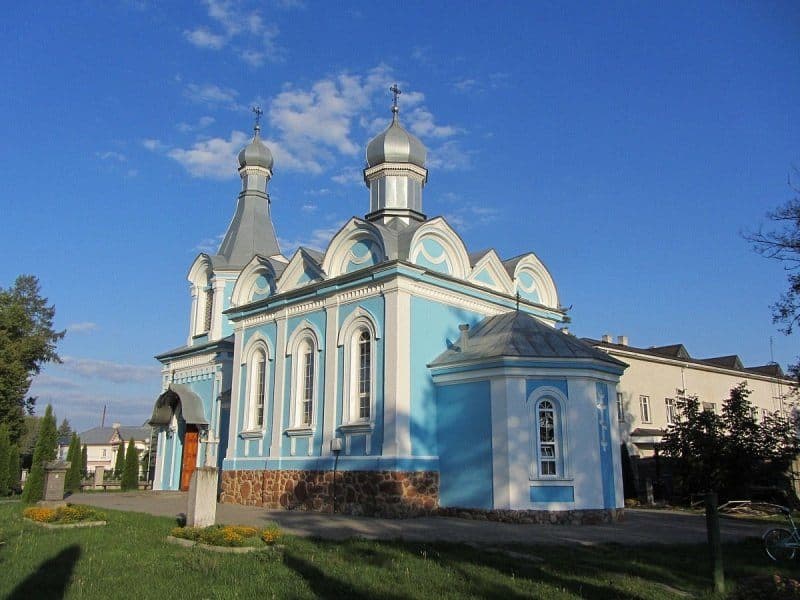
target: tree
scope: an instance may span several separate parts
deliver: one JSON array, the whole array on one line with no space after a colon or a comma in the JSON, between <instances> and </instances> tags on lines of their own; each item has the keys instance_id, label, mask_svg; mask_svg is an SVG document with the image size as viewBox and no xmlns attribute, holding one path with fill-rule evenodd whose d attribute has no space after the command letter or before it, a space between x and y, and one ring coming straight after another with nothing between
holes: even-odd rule
<instances>
[{"instance_id":1,"label":"tree","mask_svg":"<svg viewBox=\"0 0 800 600\"><path fill-rule=\"evenodd\" d=\"M714 490L724 499L748 499L757 487L779 489L792 498L791 482L788 474L790 466L800 450L800 442L796 435L796 422L777 413L770 416L760 425L755 418L754 409L748 399L750 392L744 382L731 390L729 398L724 400L721 417L709 410L701 410L699 399L681 393L677 399L678 417L668 429L661 447L671 459L677 486L685 496Z\"/></svg>"},{"instance_id":2,"label":"tree","mask_svg":"<svg viewBox=\"0 0 800 600\"><path fill-rule=\"evenodd\" d=\"M22 500L27 503L33 503L42 499L44 491L44 463L55 459L57 455L57 436L56 421L52 411L52 406L48 405L40 426L39 433L34 451L31 469L23 491Z\"/></svg>"},{"instance_id":3,"label":"tree","mask_svg":"<svg viewBox=\"0 0 800 600\"><path fill-rule=\"evenodd\" d=\"M114 472L114 478L120 478L124 475L125 461L125 441L121 438L116 457L115 461Z\"/></svg>"},{"instance_id":4,"label":"tree","mask_svg":"<svg viewBox=\"0 0 800 600\"><path fill-rule=\"evenodd\" d=\"M8 425L12 442L18 442L24 430L24 415L32 413L36 398L27 396L33 377L39 373L43 365L48 362L61 362L56 350L56 343L64 337L65 331L57 332L53 329L54 305L48 306L47 299L41 296L38 278L30 275L20 275L10 289L0 289L0 422Z\"/></svg>"},{"instance_id":5,"label":"tree","mask_svg":"<svg viewBox=\"0 0 800 600\"><path fill-rule=\"evenodd\" d=\"M70 465L65 476L65 490L72 492L80 491L81 481L81 449L80 440L77 434L73 431L68 452L67 459L70 463Z\"/></svg>"},{"instance_id":6,"label":"tree","mask_svg":"<svg viewBox=\"0 0 800 600\"><path fill-rule=\"evenodd\" d=\"M87 447L84 443L82 450L81 457L81 476L85 479L88 475L88 454Z\"/></svg>"},{"instance_id":7,"label":"tree","mask_svg":"<svg viewBox=\"0 0 800 600\"><path fill-rule=\"evenodd\" d=\"M0 497L10 494L10 456L11 446L8 428L5 424L0 424Z\"/></svg>"},{"instance_id":8,"label":"tree","mask_svg":"<svg viewBox=\"0 0 800 600\"><path fill-rule=\"evenodd\" d=\"M13 492L18 491L21 477L20 453L17 445L12 445L10 448L8 464L8 488Z\"/></svg>"},{"instance_id":9,"label":"tree","mask_svg":"<svg viewBox=\"0 0 800 600\"><path fill-rule=\"evenodd\" d=\"M25 415L24 420L24 433L17 443L20 450L22 465L26 468L30 468L42 418L34 415Z\"/></svg>"},{"instance_id":10,"label":"tree","mask_svg":"<svg viewBox=\"0 0 800 600\"><path fill-rule=\"evenodd\" d=\"M138 452L132 437L128 444L127 452L125 458L125 466L121 484L122 490L134 490L138 489L139 470L139 461Z\"/></svg>"},{"instance_id":11,"label":"tree","mask_svg":"<svg viewBox=\"0 0 800 600\"><path fill-rule=\"evenodd\" d=\"M68 419L64 418L58 428L58 434L59 438L71 438L73 431L69 422Z\"/></svg>"}]
</instances>

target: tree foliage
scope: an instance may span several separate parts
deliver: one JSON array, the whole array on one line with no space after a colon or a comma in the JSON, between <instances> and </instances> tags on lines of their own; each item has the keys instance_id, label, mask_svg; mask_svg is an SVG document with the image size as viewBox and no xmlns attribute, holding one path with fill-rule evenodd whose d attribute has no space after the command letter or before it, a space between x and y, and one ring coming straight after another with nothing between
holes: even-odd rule
<instances>
[{"instance_id":1,"label":"tree foliage","mask_svg":"<svg viewBox=\"0 0 800 600\"><path fill-rule=\"evenodd\" d=\"M126 448L124 439L121 438L119 447L118 448L115 460L114 473L114 478L120 478L124 475L125 461L125 450Z\"/></svg>"},{"instance_id":2,"label":"tree foliage","mask_svg":"<svg viewBox=\"0 0 800 600\"><path fill-rule=\"evenodd\" d=\"M724 400L721 416L702 408L698 398L679 392L676 402L679 417L669 427L661 446L665 454L672 458L673 471L678 488L685 496L715 490L724 499L742 499L750 497L755 487L778 488L791 496L789 468L800 450L800 442L796 435L796 420L777 414L768 415L761 424L756 419L755 410L747 398L751 393L744 382L731 390L729 399Z\"/></svg>"},{"instance_id":3,"label":"tree foliage","mask_svg":"<svg viewBox=\"0 0 800 600\"><path fill-rule=\"evenodd\" d=\"M72 492L76 492L80 491L81 481L82 478L81 474L82 464L81 457L82 453L81 449L80 440L76 432L72 432L72 436L70 442L67 459L70 463L70 467L67 471L65 478L65 490Z\"/></svg>"},{"instance_id":4,"label":"tree foliage","mask_svg":"<svg viewBox=\"0 0 800 600\"><path fill-rule=\"evenodd\" d=\"M47 299L41 296L38 278L30 275L20 275L10 289L0 288L0 422L8 425L12 442L18 442L24 430L24 415L32 413L36 398L28 396L32 378L40 372L42 366L48 362L61 362L56 350L56 343L63 338L65 332L57 332L52 328L56 307L47 304Z\"/></svg>"},{"instance_id":5,"label":"tree foliage","mask_svg":"<svg viewBox=\"0 0 800 600\"><path fill-rule=\"evenodd\" d=\"M9 435L8 427L4 424L0 424L0 497L8 495L11 491L10 474L10 453L12 448Z\"/></svg>"},{"instance_id":6,"label":"tree foliage","mask_svg":"<svg viewBox=\"0 0 800 600\"><path fill-rule=\"evenodd\" d=\"M81 476L85 479L88 475L88 452L87 447L84 443L81 454Z\"/></svg>"},{"instance_id":7,"label":"tree foliage","mask_svg":"<svg viewBox=\"0 0 800 600\"><path fill-rule=\"evenodd\" d=\"M44 491L44 463L55 459L57 455L57 433L56 422L51 405L48 405L40 424L39 433L33 455L31 470L25 484L22 499L29 504L42 499Z\"/></svg>"},{"instance_id":8,"label":"tree foliage","mask_svg":"<svg viewBox=\"0 0 800 600\"><path fill-rule=\"evenodd\" d=\"M134 440L132 437L128 444L127 452L125 458L125 464L124 471L120 487L124 490L135 490L138 488L139 470L139 459L138 452L135 446Z\"/></svg>"},{"instance_id":9,"label":"tree foliage","mask_svg":"<svg viewBox=\"0 0 800 600\"><path fill-rule=\"evenodd\" d=\"M67 418L64 418L58 428L58 434L59 438L71 438L73 431L69 422Z\"/></svg>"},{"instance_id":10,"label":"tree foliage","mask_svg":"<svg viewBox=\"0 0 800 600\"><path fill-rule=\"evenodd\" d=\"M8 458L8 486L11 491L15 492L19 490L21 475L20 453L18 445L11 445Z\"/></svg>"}]
</instances>

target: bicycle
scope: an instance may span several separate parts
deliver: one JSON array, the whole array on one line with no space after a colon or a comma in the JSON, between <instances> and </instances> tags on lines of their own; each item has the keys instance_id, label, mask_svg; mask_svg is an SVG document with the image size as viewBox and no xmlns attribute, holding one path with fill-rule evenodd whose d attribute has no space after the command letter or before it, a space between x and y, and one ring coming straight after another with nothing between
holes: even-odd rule
<instances>
[{"instance_id":1,"label":"bicycle","mask_svg":"<svg viewBox=\"0 0 800 600\"><path fill-rule=\"evenodd\" d=\"M765 532L762 537L766 554L774 561L776 562L794 559L800 546L800 533L792 517L790 509L784 506L772 505L785 515L791 527L791 530L784 528L774 528Z\"/></svg>"}]
</instances>

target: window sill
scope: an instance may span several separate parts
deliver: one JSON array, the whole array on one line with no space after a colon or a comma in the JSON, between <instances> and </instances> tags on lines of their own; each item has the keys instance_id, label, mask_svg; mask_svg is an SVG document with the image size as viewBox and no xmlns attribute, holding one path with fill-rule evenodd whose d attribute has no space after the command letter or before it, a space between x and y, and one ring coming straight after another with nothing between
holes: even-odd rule
<instances>
[{"instance_id":1,"label":"window sill","mask_svg":"<svg viewBox=\"0 0 800 600\"><path fill-rule=\"evenodd\" d=\"M243 431L238 434L241 439L251 439L262 438L265 432L262 430L246 430L248 431Z\"/></svg>"},{"instance_id":2,"label":"window sill","mask_svg":"<svg viewBox=\"0 0 800 600\"><path fill-rule=\"evenodd\" d=\"M346 434L361 433L371 433L374 429L374 424L371 422L354 422L350 423L342 424L336 429Z\"/></svg>"},{"instance_id":3,"label":"window sill","mask_svg":"<svg viewBox=\"0 0 800 600\"><path fill-rule=\"evenodd\" d=\"M574 482L574 477L564 476L540 477L529 476L529 480L531 483L542 484L546 485L549 484L560 484L566 482Z\"/></svg>"},{"instance_id":4,"label":"window sill","mask_svg":"<svg viewBox=\"0 0 800 600\"><path fill-rule=\"evenodd\" d=\"M289 428L284 431L284 434L289 437L308 437L313 435L314 431L312 427L308 426L300 426L296 427Z\"/></svg>"}]
</instances>

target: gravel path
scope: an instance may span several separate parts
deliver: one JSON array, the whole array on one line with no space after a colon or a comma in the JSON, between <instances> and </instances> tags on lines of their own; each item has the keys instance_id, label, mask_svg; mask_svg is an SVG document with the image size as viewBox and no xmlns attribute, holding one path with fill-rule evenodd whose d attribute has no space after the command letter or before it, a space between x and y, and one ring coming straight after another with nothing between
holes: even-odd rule
<instances>
[{"instance_id":1,"label":"gravel path","mask_svg":"<svg viewBox=\"0 0 800 600\"><path fill-rule=\"evenodd\" d=\"M396 520L295 511L273 510L228 504L218 504L216 522L259 526L270 521L276 522L288 533L300 536L312 536L329 539L344 539L352 537L422 541L478 542L492 544L514 542L530 544L573 544L590 545L611 542L629 545L649 544L700 543L706 542L705 517L678 512L628 509L623 523L590 526L526 525L437 517ZM147 513L162 516L175 516L186 511L187 494L179 492L150 492L75 494L68 501L105 508ZM761 535L771 524L742 520L722 519L722 540L728 542Z\"/></svg>"}]
</instances>

